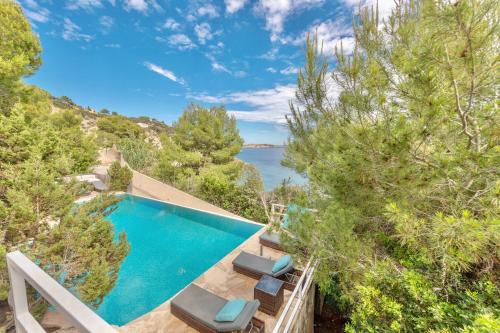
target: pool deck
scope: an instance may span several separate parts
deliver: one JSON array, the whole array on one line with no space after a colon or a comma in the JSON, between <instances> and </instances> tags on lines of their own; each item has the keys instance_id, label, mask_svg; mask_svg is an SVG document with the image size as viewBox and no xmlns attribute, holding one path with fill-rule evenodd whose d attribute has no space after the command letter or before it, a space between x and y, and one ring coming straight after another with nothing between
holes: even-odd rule
<instances>
[{"instance_id":1,"label":"pool deck","mask_svg":"<svg viewBox=\"0 0 500 333\"><path fill-rule=\"evenodd\" d=\"M233 259L243 250L260 256L259 235L264 232L266 228L264 227L200 276L195 279L193 283L210 291L217 295L227 299L242 298L249 300L253 300L253 293L257 280L248 277L233 271L232 264ZM170 313L170 300L167 301L148 313L119 328L119 331L125 333L151 333L156 332L160 333L173 332L185 333L198 332ZM264 321L266 327L265 332L271 332L283 310L284 304L278 313L275 317L266 314L259 311L254 316ZM263 247L263 257L275 259L279 258L284 253L265 247ZM287 302L292 292L285 290L283 304Z\"/></svg>"},{"instance_id":2,"label":"pool deck","mask_svg":"<svg viewBox=\"0 0 500 333\"><path fill-rule=\"evenodd\" d=\"M243 250L260 256L259 236L266 231L266 225L264 227L256 233L193 281L193 283L226 299L243 298L252 301L254 288L258 281L233 271L232 264L233 259ZM186 193L138 172L133 169L133 178L128 190L131 194L213 213L254 223ZM185 333L198 332L170 313L170 299L165 302L153 310L123 326L116 328L123 333L161 333L172 332ZM105 178L107 168L112 161L119 160L123 165L125 162L119 153L112 149L100 153L101 165L95 169L95 173ZM259 311L254 316L265 322L265 332L271 332L291 294L290 291L284 290L284 303L279 312L274 317ZM275 259L279 258L284 253L263 246L263 256L268 258Z\"/></svg>"}]
</instances>

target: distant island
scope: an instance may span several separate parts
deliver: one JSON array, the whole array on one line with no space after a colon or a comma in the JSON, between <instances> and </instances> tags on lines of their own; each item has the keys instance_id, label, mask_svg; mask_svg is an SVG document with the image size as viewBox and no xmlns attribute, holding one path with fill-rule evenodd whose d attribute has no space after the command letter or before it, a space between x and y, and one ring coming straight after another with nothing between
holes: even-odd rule
<instances>
[{"instance_id":1,"label":"distant island","mask_svg":"<svg viewBox=\"0 0 500 333\"><path fill-rule=\"evenodd\" d=\"M244 143L243 148L284 148L284 145L266 144L245 144Z\"/></svg>"}]
</instances>

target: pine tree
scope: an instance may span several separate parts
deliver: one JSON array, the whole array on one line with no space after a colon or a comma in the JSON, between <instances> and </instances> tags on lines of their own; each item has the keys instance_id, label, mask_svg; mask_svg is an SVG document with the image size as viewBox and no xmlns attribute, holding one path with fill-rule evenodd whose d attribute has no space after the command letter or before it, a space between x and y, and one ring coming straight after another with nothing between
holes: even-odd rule
<instances>
[{"instance_id":1,"label":"pine tree","mask_svg":"<svg viewBox=\"0 0 500 333\"><path fill-rule=\"evenodd\" d=\"M4 253L15 250L21 250L67 288L75 290L80 298L92 305L98 305L114 285L121 264L129 251L129 246L124 233L120 234L116 242L113 225L105 219L113 210L118 199L114 197L99 197L89 203L75 207L74 201L81 192L81 186L65 178L87 170L96 163L97 147L93 139L85 135L80 128L81 118L70 111L52 115L50 95L38 88L21 83L21 77L32 74L40 64L40 47L38 39L31 31L30 26L18 4L12 1L2 1L0 8L0 133L0 303L8 298L9 288ZM43 310L47 308L42 298L37 298L31 305Z\"/></svg>"},{"instance_id":2,"label":"pine tree","mask_svg":"<svg viewBox=\"0 0 500 333\"><path fill-rule=\"evenodd\" d=\"M498 57L499 7L495 1L397 1L391 16L381 23L377 11L365 8L354 18L355 46L351 54L339 48L335 55L336 67L329 72L329 57L321 53L321 44L314 39L308 39L305 66L298 75L297 103L293 104L288 122L292 136L287 148L287 164L307 174L314 192L312 200L319 213L294 226L302 244L291 251L304 248L320 260L317 280L325 293L336 296L336 305L352 315L349 331L419 332L446 329L454 331L469 327L485 313L498 323L498 313L480 281L498 281L499 220L498 215L499 116L498 109ZM473 306L468 293L483 295L480 306ZM411 292L434 293L436 297L424 301Z\"/></svg>"},{"instance_id":3,"label":"pine tree","mask_svg":"<svg viewBox=\"0 0 500 333\"><path fill-rule=\"evenodd\" d=\"M39 40L31 31L31 27L28 21L24 19L20 19L23 15L21 7L11 1L2 1L0 15L0 29L2 36L0 39L0 112L8 112L16 100L16 92L23 89L23 87L18 80L21 76L32 75L41 64L40 52L41 48Z\"/></svg>"},{"instance_id":4,"label":"pine tree","mask_svg":"<svg viewBox=\"0 0 500 333\"><path fill-rule=\"evenodd\" d=\"M173 126L174 134L170 137L165 135L161 136L162 148L158 154L158 160L152 173L159 179L191 193L218 206L250 219L265 222L266 218L264 208L260 201L263 190L262 180L257 172L234 157L240 152L243 142L238 131L235 118L228 115L224 107L213 107L208 109L194 104L187 107L183 114Z\"/></svg>"}]
</instances>

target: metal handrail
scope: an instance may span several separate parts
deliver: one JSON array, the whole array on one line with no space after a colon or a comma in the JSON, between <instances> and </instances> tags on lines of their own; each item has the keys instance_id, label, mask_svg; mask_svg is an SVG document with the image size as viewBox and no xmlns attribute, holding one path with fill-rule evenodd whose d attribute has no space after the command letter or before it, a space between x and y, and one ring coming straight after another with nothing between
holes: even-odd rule
<instances>
[{"instance_id":1,"label":"metal handrail","mask_svg":"<svg viewBox=\"0 0 500 333\"><path fill-rule=\"evenodd\" d=\"M312 282L312 280L317 263L312 257L306 265L301 276L300 277L294 290L293 291L278 320L276 323L272 333L287 333L293 323L293 321L297 312L300 308L303 302L304 297L308 289ZM281 328L291 308L293 303L298 295L298 299L286 323L284 330L280 331Z\"/></svg>"},{"instance_id":2,"label":"metal handrail","mask_svg":"<svg viewBox=\"0 0 500 333\"><path fill-rule=\"evenodd\" d=\"M284 330L283 329L283 333L287 333L293 323L293 319L294 319L296 314L302 305L303 301L304 301L304 297L312 281L314 271L316 266L316 262L314 262L312 267L309 271L303 288L301 285L300 296L294 307L287 323Z\"/></svg>"}]
</instances>

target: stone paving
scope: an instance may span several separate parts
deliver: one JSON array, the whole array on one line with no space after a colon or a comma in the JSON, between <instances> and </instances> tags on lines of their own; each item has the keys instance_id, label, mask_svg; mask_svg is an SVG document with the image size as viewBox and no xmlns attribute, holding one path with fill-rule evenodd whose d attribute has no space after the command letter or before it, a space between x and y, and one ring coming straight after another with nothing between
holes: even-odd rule
<instances>
[{"instance_id":1,"label":"stone paving","mask_svg":"<svg viewBox=\"0 0 500 333\"><path fill-rule=\"evenodd\" d=\"M265 227L250 238L195 280L193 283L227 299L242 298L249 300L253 299L253 291L257 281L233 271L232 264L233 259L243 250L255 254L260 255L259 235L265 231ZM170 313L170 301L167 301L150 312L119 328L119 331L123 333L163 333L170 332L189 333L198 331L191 328ZM278 314L274 317L258 311L255 316L265 322L266 329L265 332L271 332L285 305L283 305ZM264 247L262 256L274 259L279 258L283 253ZM291 292L285 290L284 299L284 304L288 301Z\"/></svg>"},{"instance_id":2,"label":"stone paving","mask_svg":"<svg viewBox=\"0 0 500 333\"><path fill-rule=\"evenodd\" d=\"M259 242L259 235L265 231L265 225L263 228L196 279L193 283L227 299L242 298L249 300L253 299L253 291L257 281L233 271L232 261L242 250L259 255L261 250ZM233 214L210 204L181 191L134 171L134 177L128 192L199 209L213 212L231 217L238 217ZM150 312L117 329L123 333L159 333L174 332L185 333L197 332L178 319L170 313L170 300L165 302ZM78 332L67 321L56 312L49 312L42 321L51 326L61 327L60 332ZM119 153L114 150L106 150L100 157L102 165L95 168L94 172L102 177L106 175L107 166L111 161L120 160ZM255 316L265 322L266 331L271 333L283 309L283 305L277 315L274 317L258 311ZM284 253L265 247L262 256L276 260ZM286 304L292 292L285 290L284 295L284 304Z\"/></svg>"}]
</instances>

